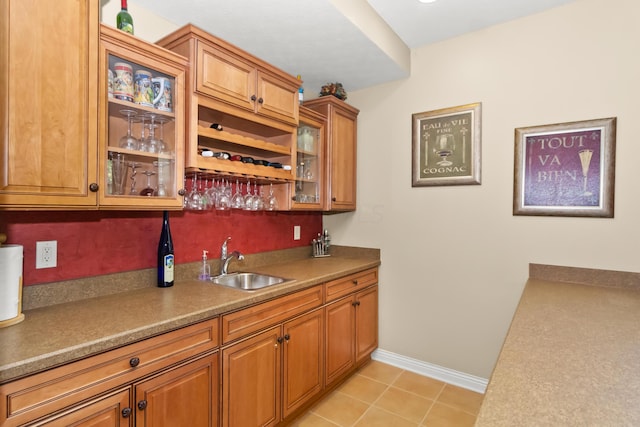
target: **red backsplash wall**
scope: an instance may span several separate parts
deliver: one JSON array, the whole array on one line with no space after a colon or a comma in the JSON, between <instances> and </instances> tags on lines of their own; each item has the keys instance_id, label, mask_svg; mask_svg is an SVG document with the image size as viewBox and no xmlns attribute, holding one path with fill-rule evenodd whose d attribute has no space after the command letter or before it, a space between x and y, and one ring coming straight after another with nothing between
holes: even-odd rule
<instances>
[{"instance_id":1,"label":"red backsplash wall","mask_svg":"<svg viewBox=\"0 0 640 427\"><path fill-rule=\"evenodd\" d=\"M113 212L107 211L35 212L0 212L0 231L8 235L7 243L24 245L23 281L25 286L98 275L155 267L158 242L161 230L162 212ZM210 259L219 258L221 243L230 235L229 249L248 254L308 245L322 228L322 215L318 213L260 213L239 211L225 212L211 211L203 212L181 211L170 211L170 223L175 252L176 264L200 261L203 248L208 250ZM36 241L57 240L57 268L35 270L35 253ZM293 241L293 225L301 225L301 240Z\"/></svg>"}]
</instances>

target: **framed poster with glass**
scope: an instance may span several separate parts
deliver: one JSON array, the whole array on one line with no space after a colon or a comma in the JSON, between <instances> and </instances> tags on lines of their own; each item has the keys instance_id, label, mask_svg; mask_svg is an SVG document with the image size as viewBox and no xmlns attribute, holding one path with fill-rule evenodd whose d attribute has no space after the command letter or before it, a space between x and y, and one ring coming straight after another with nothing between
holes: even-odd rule
<instances>
[{"instance_id":1,"label":"framed poster with glass","mask_svg":"<svg viewBox=\"0 0 640 427\"><path fill-rule=\"evenodd\" d=\"M520 128L515 129L515 153L513 215L577 216L594 217L613 217L614 213L615 145L616 135L616 118L599 119Z\"/></svg>"}]
</instances>

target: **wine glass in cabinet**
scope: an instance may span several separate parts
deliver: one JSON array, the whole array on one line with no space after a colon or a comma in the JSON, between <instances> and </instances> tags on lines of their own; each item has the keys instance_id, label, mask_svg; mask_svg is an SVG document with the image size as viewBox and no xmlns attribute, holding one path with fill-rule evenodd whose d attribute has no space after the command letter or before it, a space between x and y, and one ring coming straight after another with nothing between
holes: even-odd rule
<instances>
[{"instance_id":1,"label":"wine glass in cabinet","mask_svg":"<svg viewBox=\"0 0 640 427\"><path fill-rule=\"evenodd\" d=\"M295 180L291 185L291 210L322 210L324 197L324 150L325 116L317 112L301 107L299 125L297 131L297 141L295 151Z\"/></svg>"},{"instance_id":2,"label":"wine glass in cabinet","mask_svg":"<svg viewBox=\"0 0 640 427\"><path fill-rule=\"evenodd\" d=\"M127 209L181 209L183 204L185 109L185 80L187 61L184 57L102 24L100 38L100 99L99 154L98 158L99 180L99 203L102 208ZM142 176L130 176L125 180L133 187L127 191L114 191L113 178L113 159L117 157L136 167L125 168L131 174L137 169Z\"/></svg>"}]
</instances>

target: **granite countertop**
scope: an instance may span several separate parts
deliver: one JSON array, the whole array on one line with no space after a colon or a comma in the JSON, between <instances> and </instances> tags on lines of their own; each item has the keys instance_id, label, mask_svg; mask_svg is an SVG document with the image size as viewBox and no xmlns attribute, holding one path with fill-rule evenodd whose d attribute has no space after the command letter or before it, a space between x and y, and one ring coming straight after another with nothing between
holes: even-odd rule
<instances>
[{"instance_id":1,"label":"granite countertop","mask_svg":"<svg viewBox=\"0 0 640 427\"><path fill-rule=\"evenodd\" d=\"M640 425L640 303L640 274L597 270L532 266L532 272L543 273L530 275L485 394L484 400L476 422L477 427L492 426L569 426Z\"/></svg>"},{"instance_id":2,"label":"granite countertop","mask_svg":"<svg viewBox=\"0 0 640 427\"><path fill-rule=\"evenodd\" d=\"M379 250L357 251L351 253L347 250L338 255L324 258L280 259L278 263L270 263L245 270L284 277L292 280L260 290L247 292L195 280L177 280L172 288L146 286L138 289L25 310L25 321L0 330L0 383L37 372L91 355L96 354L201 321L236 309L380 265Z\"/></svg>"}]
</instances>

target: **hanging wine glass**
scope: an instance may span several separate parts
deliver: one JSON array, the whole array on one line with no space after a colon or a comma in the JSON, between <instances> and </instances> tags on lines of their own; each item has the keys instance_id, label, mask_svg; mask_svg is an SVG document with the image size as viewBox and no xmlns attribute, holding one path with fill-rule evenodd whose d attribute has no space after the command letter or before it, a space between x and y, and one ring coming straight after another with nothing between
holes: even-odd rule
<instances>
[{"instance_id":1,"label":"hanging wine glass","mask_svg":"<svg viewBox=\"0 0 640 427\"><path fill-rule=\"evenodd\" d=\"M254 195L252 199L252 211L259 211L263 210L264 206L262 195L260 194L259 193L257 182L254 182ZM261 194L262 190L260 187L260 192Z\"/></svg>"},{"instance_id":2,"label":"hanging wine glass","mask_svg":"<svg viewBox=\"0 0 640 427\"><path fill-rule=\"evenodd\" d=\"M265 209L269 211L274 211L278 210L278 201L276 196L274 195L273 190L273 185L274 184L270 183L269 195L265 204Z\"/></svg>"},{"instance_id":3,"label":"hanging wine glass","mask_svg":"<svg viewBox=\"0 0 640 427\"><path fill-rule=\"evenodd\" d=\"M142 172L142 173L147 176L147 181L146 186L145 188L141 190L140 195L143 196L156 196L156 191L151 185L151 176L155 175L156 174L154 171L146 170Z\"/></svg>"},{"instance_id":4,"label":"hanging wine glass","mask_svg":"<svg viewBox=\"0 0 640 427\"><path fill-rule=\"evenodd\" d=\"M189 209L196 210L203 210L202 195L198 189L198 178L197 174L193 174L192 179L191 190L187 197L187 204Z\"/></svg>"},{"instance_id":5,"label":"hanging wine glass","mask_svg":"<svg viewBox=\"0 0 640 427\"><path fill-rule=\"evenodd\" d=\"M127 134L120 139L119 144L120 147L132 150L137 150L139 145L139 140L132 135L132 118L137 115L137 111L128 109L119 110L121 114L127 116Z\"/></svg>"},{"instance_id":6,"label":"hanging wine glass","mask_svg":"<svg viewBox=\"0 0 640 427\"><path fill-rule=\"evenodd\" d=\"M234 209L243 209L244 205L244 198L241 192L241 187L239 183L239 180L236 180L236 186L235 192L232 197L231 200L231 207Z\"/></svg>"},{"instance_id":7,"label":"hanging wine glass","mask_svg":"<svg viewBox=\"0 0 640 427\"><path fill-rule=\"evenodd\" d=\"M215 206L217 210L226 210L230 209L231 205L231 200L230 193L227 189L227 185L223 179L222 184L219 191Z\"/></svg>"},{"instance_id":8,"label":"hanging wine glass","mask_svg":"<svg viewBox=\"0 0 640 427\"><path fill-rule=\"evenodd\" d=\"M216 205L217 201L218 193L216 186L217 179L213 178L210 187L205 189L205 193L207 197L210 202L209 209L213 209Z\"/></svg>"},{"instance_id":9,"label":"hanging wine glass","mask_svg":"<svg viewBox=\"0 0 640 427\"><path fill-rule=\"evenodd\" d=\"M247 181L247 191L244 197L244 210L252 210L252 204L253 196L251 192L251 185L250 181Z\"/></svg>"}]
</instances>

